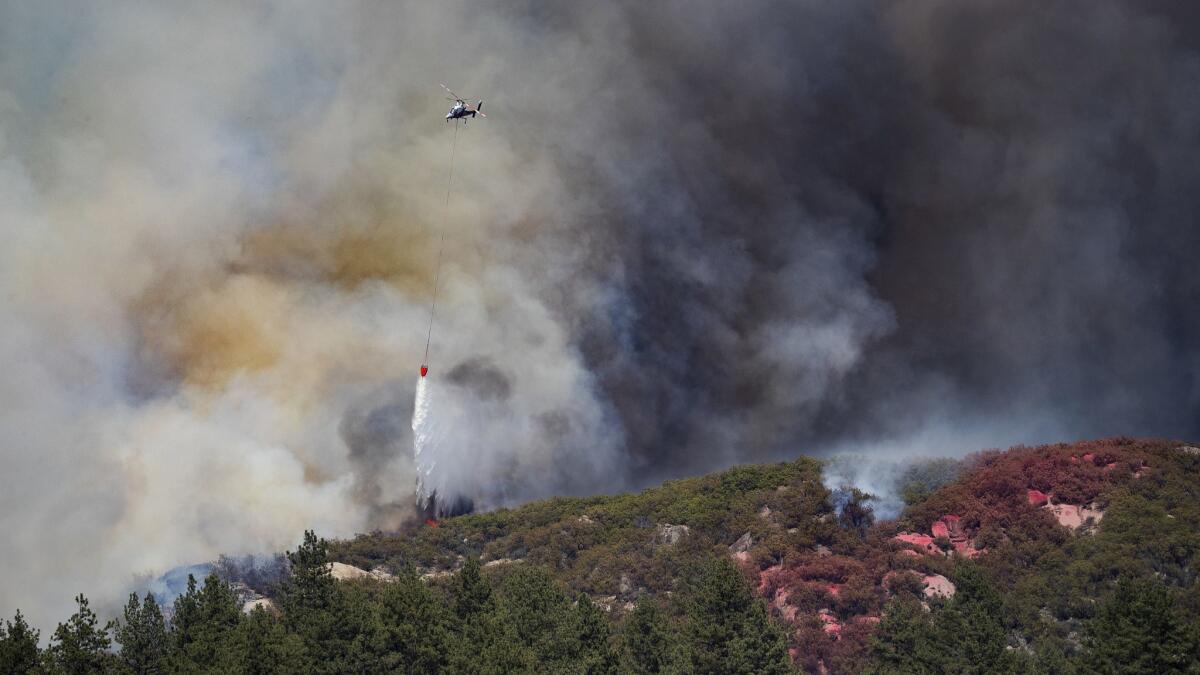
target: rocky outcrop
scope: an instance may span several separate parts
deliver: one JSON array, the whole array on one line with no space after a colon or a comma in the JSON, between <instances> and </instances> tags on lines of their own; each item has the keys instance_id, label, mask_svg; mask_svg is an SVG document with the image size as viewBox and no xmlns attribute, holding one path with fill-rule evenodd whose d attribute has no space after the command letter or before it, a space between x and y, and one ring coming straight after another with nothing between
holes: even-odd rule
<instances>
[{"instance_id":1,"label":"rocky outcrop","mask_svg":"<svg viewBox=\"0 0 1200 675\"><path fill-rule=\"evenodd\" d=\"M674 545L678 543L680 539L690 533L690 528L685 525L659 524L656 530L656 539L659 544Z\"/></svg>"},{"instance_id":2,"label":"rocky outcrop","mask_svg":"<svg viewBox=\"0 0 1200 675\"><path fill-rule=\"evenodd\" d=\"M1072 530L1076 530L1085 525L1098 523L1104 516L1103 510L1076 505L1064 504L1047 504L1044 508L1049 509L1060 524Z\"/></svg>"},{"instance_id":3,"label":"rocky outcrop","mask_svg":"<svg viewBox=\"0 0 1200 675\"><path fill-rule=\"evenodd\" d=\"M234 595L236 601L244 613L249 613L258 606L272 612L278 612L274 602L253 589L243 582L237 581L230 584L230 588Z\"/></svg>"},{"instance_id":4,"label":"rocky outcrop","mask_svg":"<svg viewBox=\"0 0 1200 675\"><path fill-rule=\"evenodd\" d=\"M257 608L261 608L269 612L278 613L277 605L269 598L261 597L245 602L242 606L242 612L248 614Z\"/></svg>"},{"instance_id":5,"label":"rocky outcrop","mask_svg":"<svg viewBox=\"0 0 1200 675\"><path fill-rule=\"evenodd\" d=\"M360 579L374 579L380 581L389 582L395 580L395 576L380 568L376 568L370 571L364 570L351 565L338 562L334 562L330 564L330 573L333 578L340 581L346 581Z\"/></svg>"},{"instance_id":6,"label":"rocky outcrop","mask_svg":"<svg viewBox=\"0 0 1200 675\"><path fill-rule=\"evenodd\" d=\"M1050 511L1061 525L1075 531L1086 524L1096 524L1103 518L1104 512L1093 504L1089 506L1066 504L1055 504L1052 500L1052 494L1033 489L1027 490L1029 505L1039 506ZM1118 464L1114 462L1106 464L1102 467L1102 471L1109 471Z\"/></svg>"},{"instance_id":7,"label":"rocky outcrop","mask_svg":"<svg viewBox=\"0 0 1200 675\"><path fill-rule=\"evenodd\" d=\"M822 624L823 629L826 634L835 639L839 638L842 631L842 625L829 609L822 609L818 611L818 617Z\"/></svg>"},{"instance_id":8,"label":"rocky outcrop","mask_svg":"<svg viewBox=\"0 0 1200 675\"><path fill-rule=\"evenodd\" d=\"M912 545L920 549L924 553L934 555L942 554L942 550L935 544L933 536L919 533L905 532L900 532L893 537L894 540L904 543ZM910 553L917 553L911 549L904 549Z\"/></svg>"},{"instance_id":9,"label":"rocky outcrop","mask_svg":"<svg viewBox=\"0 0 1200 675\"><path fill-rule=\"evenodd\" d=\"M907 532L901 532L893 536L893 540L918 547L922 553L929 555L951 555L956 552L968 558L973 558L984 553L986 549L977 547L974 538L963 526L959 515L947 514L935 521L931 526L931 534ZM937 543L939 539L949 540L950 548L945 550Z\"/></svg>"}]
</instances>

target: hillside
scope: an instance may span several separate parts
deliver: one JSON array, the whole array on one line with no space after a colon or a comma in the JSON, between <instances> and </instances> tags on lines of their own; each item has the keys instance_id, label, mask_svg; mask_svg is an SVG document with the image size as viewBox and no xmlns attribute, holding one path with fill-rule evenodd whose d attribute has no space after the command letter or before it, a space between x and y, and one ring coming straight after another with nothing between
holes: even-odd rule
<instances>
[{"instance_id":1,"label":"hillside","mask_svg":"<svg viewBox=\"0 0 1200 675\"><path fill-rule=\"evenodd\" d=\"M897 520L874 522L868 496L851 489L829 489L822 482L822 462L808 458L774 465L744 466L627 495L555 499L327 544L311 537L290 557L290 579L248 578L226 565L225 573L273 597L248 603L264 607L236 620L234 595L215 577L181 601L224 607L229 637L192 665L204 670L245 664L252 644L292 656L291 667L332 673L354 668L510 672L763 672L794 667L807 672L1180 672L1200 661L1200 592L1195 565L1200 546L1200 450L1176 441L1115 439L980 453L963 459L913 463L895 477L907 505Z\"/></svg>"}]
</instances>

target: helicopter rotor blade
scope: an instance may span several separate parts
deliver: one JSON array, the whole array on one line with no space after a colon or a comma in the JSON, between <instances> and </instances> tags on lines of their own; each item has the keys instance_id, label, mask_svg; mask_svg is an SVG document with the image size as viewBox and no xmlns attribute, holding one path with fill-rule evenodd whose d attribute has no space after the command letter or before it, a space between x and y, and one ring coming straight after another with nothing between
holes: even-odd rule
<instances>
[{"instance_id":1,"label":"helicopter rotor blade","mask_svg":"<svg viewBox=\"0 0 1200 675\"><path fill-rule=\"evenodd\" d=\"M454 98L450 100L462 100L462 97L459 96L443 84L439 83L442 88Z\"/></svg>"}]
</instances>

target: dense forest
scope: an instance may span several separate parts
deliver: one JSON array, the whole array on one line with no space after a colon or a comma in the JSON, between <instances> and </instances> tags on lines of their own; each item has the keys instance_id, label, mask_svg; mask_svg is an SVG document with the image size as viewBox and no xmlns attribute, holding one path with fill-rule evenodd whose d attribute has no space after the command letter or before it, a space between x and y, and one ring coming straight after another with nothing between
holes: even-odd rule
<instances>
[{"instance_id":1,"label":"dense forest","mask_svg":"<svg viewBox=\"0 0 1200 675\"><path fill-rule=\"evenodd\" d=\"M869 494L822 484L822 462L806 458L778 465L746 466L629 495L557 499L332 542L306 531L302 544L282 557L277 574L251 574L234 564L219 565L206 579L189 578L186 591L162 606L152 594L132 594L121 616L106 622L78 595L78 611L44 637L18 612L0 627L0 673L298 673L787 673L1200 673L1200 590L1195 565L1200 546L1200 450L1174 441L1112 440L985 452L960 460L915 461L894 476L907 505L898 519L875 522Z\"/></svg>"}]
</instances>

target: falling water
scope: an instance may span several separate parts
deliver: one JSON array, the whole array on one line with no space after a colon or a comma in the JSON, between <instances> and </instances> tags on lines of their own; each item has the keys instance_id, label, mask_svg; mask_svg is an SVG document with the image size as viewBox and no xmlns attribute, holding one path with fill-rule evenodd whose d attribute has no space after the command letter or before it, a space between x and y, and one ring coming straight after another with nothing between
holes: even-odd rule
<instances>
[{"instance_id":1,"label":"falling water","mask_svg":"<svg viewBox=\"0 0 1200 675\"><path fill-rule=\"evenodd\" d=\"M414 450L414 462L417 472L417 507L425 510L432 496L432 487L429 479L435 466L433 450L433 432L430 414L430 398L426 377L418 377L412 423Z\"/></svg>"}]
</instances>

